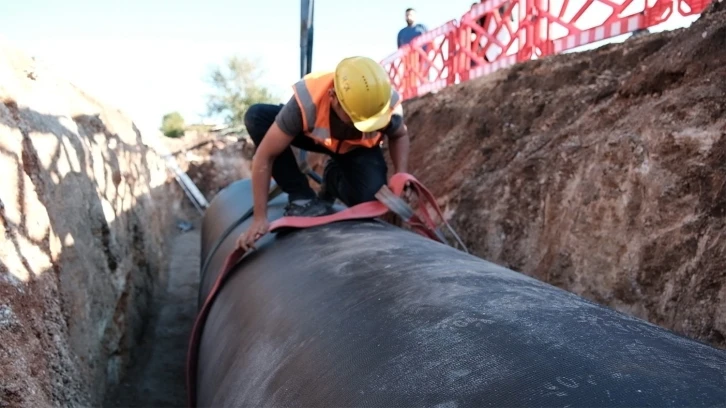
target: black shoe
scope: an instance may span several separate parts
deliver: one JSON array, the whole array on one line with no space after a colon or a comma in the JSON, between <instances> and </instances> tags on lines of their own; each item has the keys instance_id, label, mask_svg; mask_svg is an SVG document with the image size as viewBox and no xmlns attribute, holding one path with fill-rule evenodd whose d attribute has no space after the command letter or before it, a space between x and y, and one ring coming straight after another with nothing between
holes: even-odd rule
<instances>
[{"instance_id":1,"label":"black shoe","mask_svg":"<svg viewBox=\"0 0 726 408\"><path fill-rule=\"evenodd\" d=\"M306 204L300 205L293 202L289 202L285 209L284 216L314 217L332 214L333 212L331 206L324 201L316 197L307 202Z\"/></svg>"}]
</instances>

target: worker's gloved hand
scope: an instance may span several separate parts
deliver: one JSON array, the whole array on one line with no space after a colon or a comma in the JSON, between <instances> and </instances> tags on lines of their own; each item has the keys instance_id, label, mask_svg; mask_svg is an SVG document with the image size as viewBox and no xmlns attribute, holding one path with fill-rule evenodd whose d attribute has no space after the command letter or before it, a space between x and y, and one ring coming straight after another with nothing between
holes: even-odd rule
<instances>
[{"instance_id":1,"label":"worker's gloved hand","mask_svg":"<svg viewBox=\"0 0 726 408\"><path fill-rule=\"evenodd\" d=\"M237 242L238 247L246 252L250 249L254 249L254 243L269 231L269 223L266 217L255 217L249 228L240 237Z\"/></svg>"}]
</instances>

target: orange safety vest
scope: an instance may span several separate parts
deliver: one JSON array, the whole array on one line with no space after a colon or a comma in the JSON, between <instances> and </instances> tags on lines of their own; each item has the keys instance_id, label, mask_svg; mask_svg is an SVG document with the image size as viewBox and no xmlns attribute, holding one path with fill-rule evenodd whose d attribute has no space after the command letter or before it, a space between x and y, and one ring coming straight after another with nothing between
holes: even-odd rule
<instances>
[{"instance_id":1,"label":"orange safety vest","mask_svg":"<svg viewBox=\"0 0 726 408\"><path fill-rule=\"evenodd\" d=\"M333 152L343 154L359 147L373 147L380 143L383 136L382 132L363 133L361 139L345 140L339 140L331 137L330 126L330 99L327 92L334 84L334 72L327 73L309 74L293 85L294 94L301 111L305 135L312 138L316 143L322 145ZM401 103L399 93L392 88L391 93L390 107L391 113Z\"/></svg>"}]
</instances>

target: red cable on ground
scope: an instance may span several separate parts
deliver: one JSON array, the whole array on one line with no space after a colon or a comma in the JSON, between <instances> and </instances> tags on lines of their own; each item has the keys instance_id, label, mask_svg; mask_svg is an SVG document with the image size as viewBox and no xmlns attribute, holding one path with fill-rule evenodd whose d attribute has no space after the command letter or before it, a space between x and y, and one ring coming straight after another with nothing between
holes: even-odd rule
<instances>
[{"instance_id":1,"label":"red cable on ground","mask_svg":"<svg viewBox=\"0 0 726 408\"><path fill-rule=\"evenodd\" d=\"M215 297L220 291L225 280L234 267L245 256L245 251L238 248L227 256L225 263L196 318L191 334L187 357L186 379L188 395L188 403L190 407L196 406L196 390L197 354L203 326ZM316 217L283 217L271 223L269 232L274 232L284 228L307 228L329 224L334 222L358 219L369 219L383 216L391 210L380 201L369 201L351 207L331 215ZM438 214L442 222L446 223L442 213L430 191L411 175L406 173L396 173L390 180L388 186L396 196L401 197L407 184L411 185L416 191L419 197L423 196ZM434 232L435 225L424 209L423 214L424 221L417 213L407 222L421 234L435 240L439 240Z\"/></svg>"}]
</instances>

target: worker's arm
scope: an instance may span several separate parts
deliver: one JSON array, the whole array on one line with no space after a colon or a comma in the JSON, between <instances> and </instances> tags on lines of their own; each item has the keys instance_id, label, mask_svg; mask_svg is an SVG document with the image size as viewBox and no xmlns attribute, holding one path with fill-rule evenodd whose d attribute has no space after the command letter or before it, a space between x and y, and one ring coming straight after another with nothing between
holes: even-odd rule
<instances>
[{"instance_id":1,"label":"worker's arm","mask_svg":"<svg viewBox=\"0 0 726 408\"><path fill-rule=\"evenodd\" d=\"M393 163L395 173L403 173L407 172L409 149L410 142L405 124L398 133L393 137L389 137L389 147L391 159Z\"/></svg>"},{"instance_id":2,"label":"worker's arm","mask_svg":"<svg viewBox=\"0 0 726 408\"><path fill-rule=\"evenodd\" d=\"M291 143L293 138L284 133L280 128L277 123L273 123L265 135L257 150L253 159L252 168L253 206L253 219L251 224L245 232L238 238L237 244L242 250L246 251L254 247L255 241L267 233L269 229L269 222L267 218L267 210L269 194L269 186L272 175L272 166L276 157L280 155Z\"/></svg>"},{"instance_id":3,"label":"worker's arm","mask_svg":"<svg viewBox=\"0 0 726 408\"><path fill-rule=\"evenodd\" d=\"M275 160L292 142L295 135L302 133L303 129L302 113L293 96L275 118L275 122L268 130L258 148L253 159L252 168L253 200L253 220L250 226L238 241L238 246L245 251L253 247L255 241L268 232L269 224L267 218L267 211L269 196L269 185L272 178L272 167Z\"/></svg>"},{"instance_id":4,"label":"worker's arm","mask_svg":"<svg viewBox=\"0 0 726 408\"><path fill-rule=\"evenodd\" d=\"M389 152L394 168L394 173L407 172L408 160L410 143L410 139L407 131L407 127L403 119L403 112L399 105L392 116L391 121L385 132L388 137L389 143Z\"/></svg>"},{"instance_id":5,"label":"worker's arm","mask_svg":"<svg viewBox=\"0 0 726 408\"><path fill-rule=\"evenodd\" d=\"M273 123L262 140L254 156L252 166L252 178L254 209L254 218L267 219L267 206L269 195L269 185L272 178L272 166L276 157L280 155L291 143L293 138L282 131L277 123Z\"/></svg>"}]
</instances>

